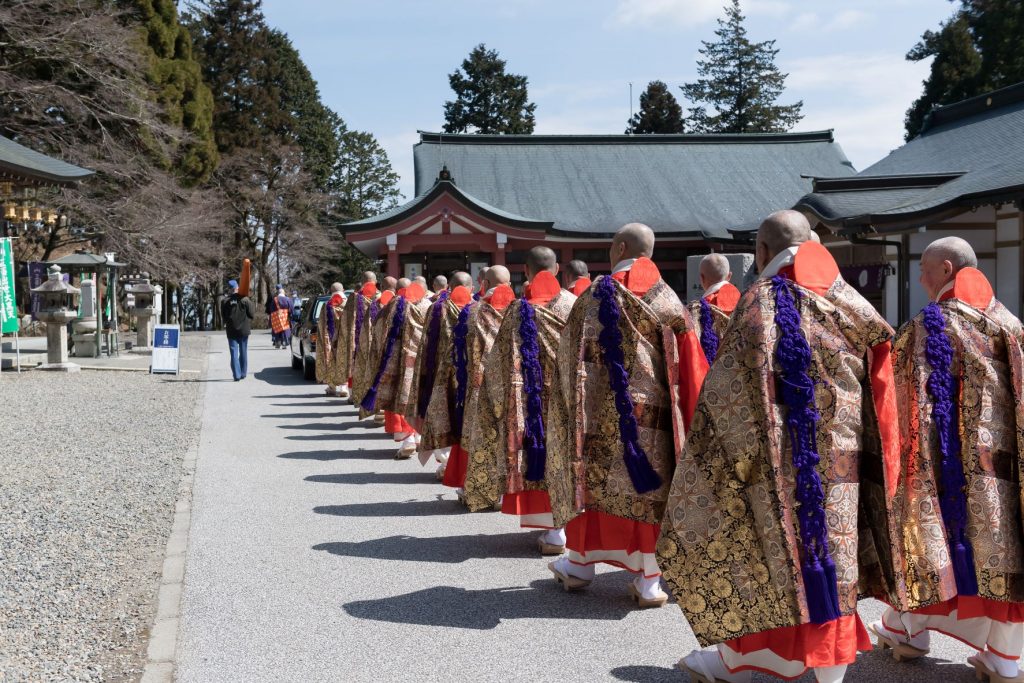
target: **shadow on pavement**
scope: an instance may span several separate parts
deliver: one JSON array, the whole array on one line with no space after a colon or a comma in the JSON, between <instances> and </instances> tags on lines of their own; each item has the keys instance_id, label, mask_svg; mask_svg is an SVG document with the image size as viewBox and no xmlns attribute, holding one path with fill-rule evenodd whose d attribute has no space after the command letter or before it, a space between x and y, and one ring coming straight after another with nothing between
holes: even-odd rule
<instances>
[{"instance_id":1,"label":"shadow on pavement","mask_svg":"<svg viewBox=\"0 0 1024 683\"><path fill-rule=\"evenodd\" d=\"M342 412L325 412L321 413L311 412L305 413L274 413L261 415L262 418L281 419L312 419L333 418L342 416Z\"/></svg>"},{"instance_id":2,"label":"shadow on pavement","mask_svg":"<svg viewBox=\"0 0 1024 683\"><path fill-rule=\"evenodd\" d=\"M339 407L337 408L350 407L348 404L336 399L330 399L326 397L321 397L323 400L315 402L302 402L278 403L269 404L272 406L289 408L300 407L318 407L322 408L329 407ZM296 396L296 398L310 398L308 397ZM287 398L287 396L282 396L279 398Z\"/></svg>"},{"instance_id":3,"label":"shadow on pavement","mask_svg":"<svg viewBox=\"0 0 1024 683\"><path fill-rule=\"evenodd\" d=\"M313 549L344 557L354 557L389 560L417 561L456 564L473 559L501 558L506 559L541 559L533 534L523 533L483 534L422 538L407 536L395 536L361 542L333 542L314 545Z\"/></svg>"},{"instance_id":4,"label":"shadow on pavement","mask_svg":"<svg viewBox=\"0 0 1024 683\"><path fill-rule=\"evenodd\" d=\"M254 378L265 383L278 386L294 386L308 384L301 375L292 370L289 366L281 366L262 369L253 374Z\"/></svg>"},{"instance_id":5,"label":"shadow on pavement","mask_svg":"<svg viewBox=\"0 0 1024 683\"><path fill-rule=\"evenodd\" d=\"M259 395L253 396L253 398L260 399L305 399L318 398L329 399L334 397L328 397L322 392L307 394L287 394L265 395Z\"/></svg>"},{"instance_id":6,"label":"shadow on pavement","mask_svg":"<svg viewBox=\"0 0 1024 683\"><path fill-rule=\"evenodd\" d=\"M289 435L284 438L297 441L332 441L355 440L386 439L391 440L392 438L390 434L375 431L373 432L363 432L352 434L327 434L305 435Z\"/></svg>"},{"instance_id":7,"label":"shadow on pavement","mask_svg":"<svg viewBox=\"0 0 1024 683\"><path fill-rule=\"evenodd\" d=\"M374 600L355 601L344 605L343 609L352 617L385 622L484 630L496 628L503 620L524 618L537 619L552 619L621 620L635 611L629 598L624 592L619 599L594 600L583 594L567 593L559 588L552 579L531 582L530 587L515 587L479 590L470 590L449 586L435 587L398 596Z\"/></svg>"},{"instance_id":8,"label":"shadow on pavement","mask_svg":"<svg viewBox=\"0 0 1024 683\"><path fill-rule=\"evenodd\" d=\"M616 680L634 683L656 683L667 682L678 683L683 675L678 668L668 668L652 666L636 665L634 666L624 666L613 669L610 673ZM680 657L688 653L682 653Z\"/></svg>"},{"instance_id":9,"label":"shadow on pavement","mask_svg":"<svg viewBox=\"0 0 1024 683\"><path fill-rule=\"evenodd\" d=\"M310 482L360 485L375 484L439 484L433 470L423 470L410 472L389 472L385 473L371 472L345 473L306 476L304 480Z\"/></svg>"},{"instance_id":10,"label":"shadow on pavement","mask_svg":"<svg viewBox=\"0 0 1024 683\"><path fill-rule=\"evenodd\" d=\"M333 450L300 451L284 453L276 456L283 459L327 461L353 459L382 460L393 459L394 449L384 449L345 451Z\"/></svg>"},{"instance_id":11,"label":"shadow on pavement","mask_svg":"<svg viewBox=\"0 0 1024 683\"><path fill-rule=\"evenodd\" d=\"M879 650L858 654L856 662L849 667L845 680L853 682L860 681L900 681L900 683L932 683L939 680L945 683L973 683L976 678L974 669L965 663L951 661L934 657L922 657L912 662L897 663L889 653ZM937 634L933 634L932 647L936 647L935 638ZM813 683L815 679L812 675L807 680Z\"/></svg>"},{"instance_id":12,"label":"shadow on pavement","mask_svg":"<svg viewBox=\"0 0 1024 683\"><path fill-rule=\"evenodd\" d=\"M448 500L438 493L438 499L433 501L416 501L357 503L339 505L319 506L313 508L314 513L321 514L350 517L381 517L432 516L460 514L469 514L468 510L456 500L454 492Z\"/></svg>"},{"instance_id":13,"label":"shadow on pavement","mask_svg":"<svg viewBox=\"0 0 1024 683\"><path fill-rule=\"evenodd\" d=\"M352 429L365 428L370 429L371 425L368 421L364 422L355 421L348 421L344 422L318 422L302 424L280 424L276 426L281 429L304 430L318 430L347 431ZM328 416L338 418L344 417L339 413Z\"/></svg>"}]
</instances>

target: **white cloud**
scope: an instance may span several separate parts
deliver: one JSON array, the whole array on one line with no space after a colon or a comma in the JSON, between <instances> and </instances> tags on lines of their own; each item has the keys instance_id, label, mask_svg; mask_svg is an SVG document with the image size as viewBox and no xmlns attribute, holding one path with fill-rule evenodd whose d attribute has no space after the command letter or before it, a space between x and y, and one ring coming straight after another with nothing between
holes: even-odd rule
<instances>
[{"instance_id":1,"label":"white cloud","mask_svg":"<svg viewBox=\"0 0 1024 683\"><path fill-rule=\"evenodd\" d=\"M379 136L378 141L385 150L393 169L400 174L399 189L404 196L404 201L411 199L415 196L415 179L413 153L413 145L419 141L419 135L414 131Z\"/></svg>"},{"instance_id":2,"label":"white cloud","mask_svg":"<svg viewBox=\"0 0 1024 683\"><path fill-rule=\"evenodd\" d=\"M783 60L781 66L789 75L786 81L787 90L825 89L831 92L850 93L875 100L899 98L906 99L908 104L919 91L921 82L928 73L929 62L908 62L901 53L874 53L866 54L846 53L787 60Z\"/></svg>"},{"instance_id":3,"label":"white cloud","mask_svg":"<svg viewBox=\"0 0 1024 683\"><path fill-rule=\"evenodd\" d=\"M616 7L605 24L610 27L628 27L641 26L658 27L668 25L680 27L692 27L706 23L724 15L725 0L618 0ZM779 0L745 0L741 5L742 11L749 16L765 15L776 16L785 15L792 11L792 4Z\"/></svg>"},{"instance_id":4,"label":"white cloud","mask_svg":"<svg viewBox=\"0 0 1024 683\"><path fill-rule=\"evenodd\" d=\"M796 16L789 25L793 31L802 32L812 31L819 34L848 30L864 22L869 18L869 14L863 11L854 9L847 9L833 16L821 16L814 12L804 12Z\"/></svg>"}]
</instances>

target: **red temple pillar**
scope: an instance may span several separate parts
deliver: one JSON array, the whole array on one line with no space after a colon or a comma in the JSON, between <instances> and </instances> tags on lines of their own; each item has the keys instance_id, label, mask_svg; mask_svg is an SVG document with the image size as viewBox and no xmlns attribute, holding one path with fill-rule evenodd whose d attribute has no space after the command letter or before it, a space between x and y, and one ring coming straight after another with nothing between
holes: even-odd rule
<instances>
[{"instance_id":1,"label":"red temple pillar","mask_svg":"<svg viewBox=\"0 0 1024 683\"><path fill-rule=\"evenodd\" d=\"M386 274L396 278L401 277L400 270L399 256L397 248L397 234L386 235L386 244L388 251L388 258Z\"/></svg>"},{"instance_id":2,"label":"red temple pillar","mask_svg":"<svg viewBox=\"0 0 1024 683\"><path fill-rule=\"evenodd\" d=\"M567 263L573 259L573 251L572 247L568 246L563 246L560 250L560 261L563 266Z\"/></svg>"}]
</instances>

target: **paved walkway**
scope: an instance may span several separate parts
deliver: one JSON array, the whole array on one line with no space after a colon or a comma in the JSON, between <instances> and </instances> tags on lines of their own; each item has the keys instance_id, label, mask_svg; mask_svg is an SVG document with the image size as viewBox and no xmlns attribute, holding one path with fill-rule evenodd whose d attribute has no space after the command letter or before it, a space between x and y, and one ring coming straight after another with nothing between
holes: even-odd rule
<instances>
[{"instance_id":1,"label":"paved walkway","mask_svg":"<svg viewBox=\"0 0 1024 683\"><path fill-rule=\"evenodd\" d=\"M520 533L510 518L497 513L468 514L417 460L393 461L394 445L379 429L358 421L354 407L325 396L317 385L305 382L290 368L288 352L273 350L266 335L254 335L250 342L250 378L231 382L224 339L212 338L203 423L194 492L177 667L178 681L503 681L685 681L672 665L697 644L677 607L637 612L626 591L627 573L604 569L589 590L571 595L557 589L535 548L533 533ZM974 681L972 669L936 659L896 666L886 654L865 654L847 677L848 681ZM934 654L963 661L966 649L938 637ZM877 602L862 607L864 620L878 618Z\"/></svg>"}]
</instances>

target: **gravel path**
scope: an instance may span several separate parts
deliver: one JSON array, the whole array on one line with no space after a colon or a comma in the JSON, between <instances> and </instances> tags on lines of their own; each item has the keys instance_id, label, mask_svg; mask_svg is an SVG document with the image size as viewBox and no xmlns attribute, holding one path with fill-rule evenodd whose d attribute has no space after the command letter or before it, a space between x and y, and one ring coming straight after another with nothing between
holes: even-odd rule
<instances>
[{"instance_id":1,"label":"gravel path","mask_svg":"<svg viewBox=\"0 0 1024 683\"><path fill-rule=\"evenodd\" d=\"M0 681L137 681L145 662L146 642L182 472L182 457L199 439L195 409L201 393L200 375L152 376L143 373L82 371L76 374L32 372L0 376ZM182 352L183 364L203 365L207 352L207 336L186 335Z\"/></svg>"}]
</instances>

